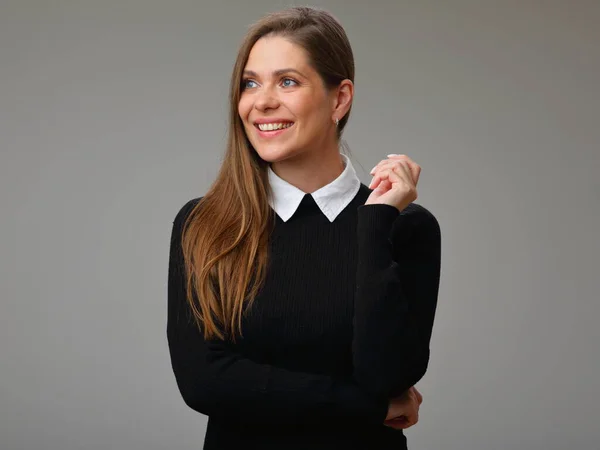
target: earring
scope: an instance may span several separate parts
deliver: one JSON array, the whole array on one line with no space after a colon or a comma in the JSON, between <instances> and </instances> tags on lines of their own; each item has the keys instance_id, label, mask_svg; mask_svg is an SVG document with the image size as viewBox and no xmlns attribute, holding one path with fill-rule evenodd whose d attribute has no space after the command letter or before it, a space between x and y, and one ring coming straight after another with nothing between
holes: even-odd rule
<instances>
[{"instance_id":1,"label":"earring","mask_svg":"<svg viewBox=\"0 0 600 450\"><path fill-rule=\"evenodd\" d=\"M337 118L334 120L337 128L338 124L339 126L339 119Z\"/></svg>"}]
</instances>

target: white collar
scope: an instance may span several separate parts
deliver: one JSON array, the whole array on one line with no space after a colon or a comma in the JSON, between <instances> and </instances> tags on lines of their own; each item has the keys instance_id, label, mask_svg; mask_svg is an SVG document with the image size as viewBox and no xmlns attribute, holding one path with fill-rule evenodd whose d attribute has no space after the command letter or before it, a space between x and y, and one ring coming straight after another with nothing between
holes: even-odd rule
<instances>
[{"instance_id":1,"label":"white collar","mask_svg":"<svg viewBox=\"0 0 600 450\"><path fill-rule=\"evenodd\" d=\"M327 185L322 187L311 194L315 202L319 207L325 216L332 222L357 194L360 188L361 183L357 175L349 158L345 154L339 153L344 163L344 169L340 176ZM294 214L306 193L279 177L269 166L268 169L268 177L273 198L269 198L269 204L282 219L285 223Z\"/></svg>"}]
</instances>

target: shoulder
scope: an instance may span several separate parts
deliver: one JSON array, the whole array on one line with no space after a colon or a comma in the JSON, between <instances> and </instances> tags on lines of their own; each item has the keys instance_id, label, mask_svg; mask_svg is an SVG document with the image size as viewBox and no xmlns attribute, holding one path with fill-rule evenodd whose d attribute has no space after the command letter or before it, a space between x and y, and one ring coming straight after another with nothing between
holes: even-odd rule
<instances>
[{"instance_id":1,"label":"shoulder","mask_svg":"<svg viewBox=\"0 0 600 450\"><path fill-rule=\"evenodd\" d=\"M179 209L173 220L173 224L178 225L176 224L182 225L185 221L191 212L200 201L204 197L199 197L186 201Z\"/></svg>"}]
</instances>

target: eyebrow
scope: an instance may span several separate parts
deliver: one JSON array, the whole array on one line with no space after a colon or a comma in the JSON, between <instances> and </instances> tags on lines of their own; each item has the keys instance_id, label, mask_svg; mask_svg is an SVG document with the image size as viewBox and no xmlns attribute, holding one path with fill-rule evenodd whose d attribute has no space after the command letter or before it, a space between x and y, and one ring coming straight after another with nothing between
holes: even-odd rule
<instances>
[{"instance_id":1,"label":"eyebrow","mask_svg":"<svg viewBox=\"0 0 600 450\"><path fill-rule=\"evenodd\" d=\"M306 78L304 74L297 70L292 68L283 68L285 69L280 69L272 72L272 75L276 77L280 76L287 73L295 73L305 78ZM243 74L249 76L258 77L258 75L256 72L249 70L244 70Z\"/></svg>"}]
</instances>

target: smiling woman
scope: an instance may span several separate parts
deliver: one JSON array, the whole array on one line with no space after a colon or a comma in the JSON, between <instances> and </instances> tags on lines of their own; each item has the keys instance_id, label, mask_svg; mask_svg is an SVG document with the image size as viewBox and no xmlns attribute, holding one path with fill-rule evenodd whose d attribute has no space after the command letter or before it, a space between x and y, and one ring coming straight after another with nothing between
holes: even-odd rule
<instances>
[{"instance_id":1,"label":"smiling woman","mask_svg":"<svg viewBox=\"0 0 600 450\"><path fill-rule=\"evenodd\" d=\"M345 116L350 106L353 93L353 85L350 79L339 80L334 89L327 86L319 72L313 66L310 54L301 46L288 37L275 34L269 34L260 38L251 49L244 69L238 112L249 140L255 150L263 160L271 162L292 158L302 155L306 158L311 152L327 153L324 149L333 148L337 149L337 135L334 131L335 127L335 120Z\"/></svg>"},{"instance_id":2,"label":"smiling woman","mask_svg":"<svg viewBox=\"0 0 600 450\"><path fill-rule=\"evenodd\" d=\"M413 386L426 373L440 274L440 229L434 215L414 202L420 167L405 155L391 155L374 169L373 191L359 181L349 158L339 151L339 139L348 121L354 94L354 60L348 39L340 23L328 12L308 7L297 7L267 15L249 29L238 53L230 84L229 134L225 158L216 180L204 196L192 199L180 209L173 222L169 264L167 333L172 366L183 399L194 411L210 416L203 449L259 448L264 449L407 449L403 430L417 423L421 395Z\"/></svg>"}]
</instances>

